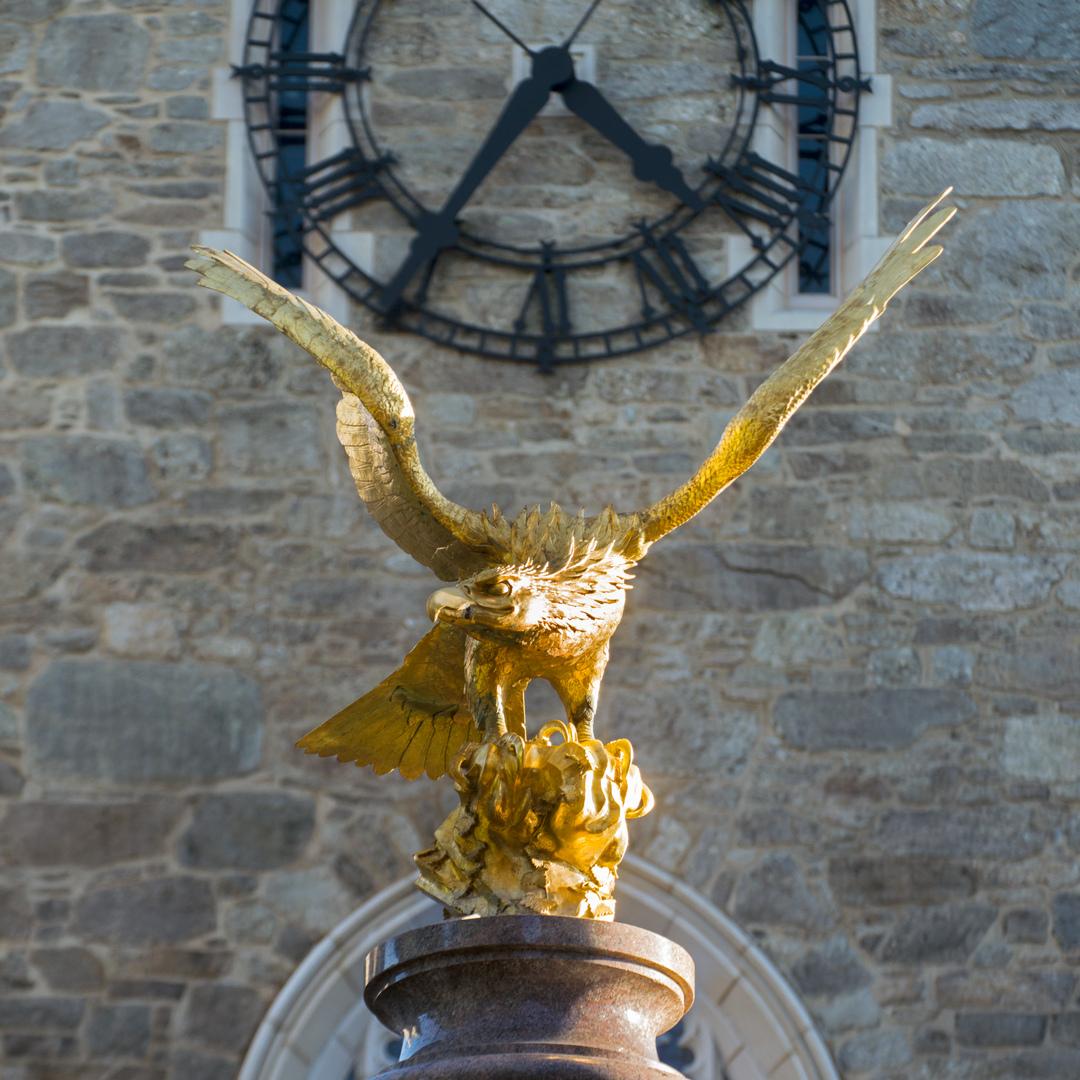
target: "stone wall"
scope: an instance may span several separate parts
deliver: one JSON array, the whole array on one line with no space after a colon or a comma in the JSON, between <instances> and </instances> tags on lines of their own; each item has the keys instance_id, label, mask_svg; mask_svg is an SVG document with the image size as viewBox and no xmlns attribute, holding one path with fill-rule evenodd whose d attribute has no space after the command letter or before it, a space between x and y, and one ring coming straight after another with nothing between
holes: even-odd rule
<instances>
[{"instance_id":1,"label":"stone wall","mask_svg":"<svg viewBox=\"0 0 1080 1080\"><path fill-rule=\"evenodd\" d=\"M422 631L430 580L364 517L333 435L333 387L293 346L264 329L221 328L217 305L181 268L187 244L221 223L225 135L209 118L210 70L225 61L226 6L213 0L0 0L0 324L4 336L0 391L0 863L0 1059L5 1080L227 1080L266 1004L313 942L373 890L401 876L447 805L446 785L410 784L307 758L290 748L299 735L384 676ZM947 253L816 395L754 471L642 564L606 680L599 731L632 737L661 809L634 827L633 848L701 890L753 931L806 997L846 1076L992 1078L1080 1076L1080 560L1080 261L1080 21L1068 0L880 0L880 63L896 80L896 125L883 139L883 226L895 231L926 197L955 182L963 212L946 234ZM471 501L641 504L680 482L712 446L727 417L796 339L729 329L640 356L552 376L446 354L358 319L413 393L429 468L453 498Z\"/></svg>"}]
</instances>

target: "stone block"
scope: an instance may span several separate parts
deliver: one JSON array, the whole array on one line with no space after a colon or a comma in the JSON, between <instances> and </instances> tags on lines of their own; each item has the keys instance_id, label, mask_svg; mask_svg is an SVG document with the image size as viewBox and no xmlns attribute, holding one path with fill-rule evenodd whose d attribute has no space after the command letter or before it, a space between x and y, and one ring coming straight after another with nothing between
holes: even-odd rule
<instances>
[{"instance_id":1,"label":"stone block","mask_svg":"<svg viewBox=\"0 0 1080 1080\"><path fill-rule=\"evenodd\" d=\"M121 354L121 336L115 329L72 325L33 327L8 335L7 346L12 365L16 372L29 378L62 379L98 373L111 370Z\"/></svg>"},{"instance_id":2,"label":"stone block","mask_svg":"<svg viewBox=\"0 0 1080 1080\"><path fill-rule=\"evenodd\" d=\"M134 423L157 428L184 426L200 427L206 424L209 415L212 399L210 395L196 390L163 387L159 388L141 388L127 391L124 395L124 407L127 418Z\"/></svg>"},{"instance_id":3,"label":"stone block","mask_svg":"<svg viewBox=\"0 0 1080 1080\"><path fill-rule=\"evenodd\" d=\"M24 310L28 319L63 318L76 308L88 306L89 301L89 279L84 275L73 274L68 271L49 274L30 275L25 281L23 293Z\"/></svg>"},{"instance_id":4,"label":"stone block","mask_svg":"<svg viewBox=\"0 0 1080 1080\"><path fill-rule=\"evenodd\" d=\"M197 516L217 517L222 516L253 516L265 514L281 501L286 492L261 489L202 487L185 495L183 505L185 513Z\"/></svg>"},{"instance_id":5,"label":"stone block","mask_svg":"<svg viewBox=\"0 0 1080 1080\"><path fill-rule=\"evenodd\" d=\"M94 1004L91 1008L86 1031L86 1045L92 1057L110 1060L129 1058L145 1058L148 1052L151 1036L151 1009L149 1005L133 1004Z\"/></svg>"},{"instance_id":6,"label":"stone block","mask_svg":"<svg viewBox=\"0 0 1080 1080\"><path fill-rule=\"evenodd\" d=\"M1011 99L986 99L943 104L924 104L914 109L909 122L915 129L935 129L950 132L969 132L973 130L1039 131L1044 132L1080 130L1080 105L1076 101L1047 99L1015 98Z\"/></svg>"},{"instance_id":7,"label":"stone block","mask_svg":"<svg viewBox=\"0 0 1080 1080\"><path fill-rule=\"evenodd\" d=\"M1051 1030L1052 1039L1056 1042L1071 1047L1080 1047L1080 1012L1070 1011L1053 1016Z\"/></svg>"},{"instance_id":8,"label":"stone block","mask_svg":"<svg viewBox=\"0 0 1080 1080\"><path fill-rule=\"evenodd\" d=\"M1070 951L1080 948L1080 892L1063 892L1054 896L1052 904L1053 920L1053 936L1063 950Z\"/></svg>"},{"instance_id":9,"label":"stone block","mask_svg":"<svg viewBox=\"0 0 1080 1080\"><path fill-rule=\"evenodd\" d=\"M45 435L28 438L21 443L24 477L28 486L41 495L65 503L124 508L152 501L158 496L147 475L145 458L139 446L131 440L97 435Z\"/></svg>"},{"instance_id":10,"label":"stone block","mask_svg":"<svg viewBox=\"0 0 1080 1080\"><path fill-rule=\"evenodd\" d=\"M61 239L62 256L68 265L79 268L131 268L145 265L150 248L150 241L138 234L116 231L105 230L92 233L67 233Z\"/></svg>"},{"instance_id":11,"label":"stone block","mask_svg":"<svg viewBox=\"0 0 1080 1080\"><path fill-rule=\"evenodd\" d=\"M9 24L5 27L5 35L0 41L0 75L6 75L23 71L31 58L32 52L33 38L30 32L24 27L20 27Z\"/></svg>"},{"instance_id":12,"label":"stone block","mask_svg":"<svg viewBox=\"0 0 1080 1080\"><path fill-rule=\"evenodd\" d=\"M208 477L213 467L213 452L209 441L198 435L187 433L170 433L154 441L150 449L150 455L162 479L183 483L196 483Z\"/></svg>"},{"instance_id":13,"label":"stone block","mask_svg":"<svg viewBox=\"0 0 1080 1080\"><path fill-rule=\"evenodd\" d=\"M1075 650L1069 640L1060 636L1037 638L1029 634L1017 645L1004 649L985 648L980 655L977 670L978 681L991 688L1011 691L1024 690L1049 698L1067 698L1080 694L1080 669L1072 662L1075 658ZM1072 730L1066 728L1067 739Z\"/></svg>"},{"instance_id":14,"label":"stone block","mask_svg":"<svg viewBox=\"0 0 1080 1080\"><path fill-rule=\"evenodd\" d=\"M954 517L945 510L916 503L891 502L852 505L847 521L848 536L855 540L872 540L890 542L919 542L938 543L950 534L955 527Z\"/></svg>"},{"instance_id":15,"label":"stone block","mask_svg":"<svg viewBox=\"0 0 1080 1080\"><path fill-rule=\"evenodd\" d=\"M222 1057L200 1053L187 1049L178 1049L169 1057L173 1075L188 1080L236 1080L236 1061L234 1056Z\"/></svg>"},{"instance_id":16,"label":"stone block","mask_svg":"<svg viewBox=\"0 0 1080 1080\"><path fill-rule=\"evenodd\" d=\"M1039 1045L1043 1040L1047 1027L1047 1016L1027 1013L991 1012L961 1013L955 1016L955 1037L960 1046L979 1047L1026 1046Z\"/></svg>"},{"instance_id":17,"label":"stone block","mask_svg":"<svg viewBox=\"0 0 1080 1080\"><path fill-rule=\"evenodd\" d=\"M104 866L114 862L160 854L166 849L169 832L180 817L181 807L171 798L160 798L118 803L94 803L22 801L10 806L0 829L0 847L5 863L12 866Z\"/></svg>"},{"instance_id":18,"label":"stone block","mask_svg":"<svg viewBox=\"0 0 1080 1080\"><path fill-rule=\"evenodd\" d=\"M1003 459L988 459L975 461L972 477L972 494L979 496L996 496L1036 503L1047 503L1050 497L1047 485L1028 467L1020 462Z\"/></svg>"},{"instance_id":19,"label":"stone block","mask_svg":"<svg viewBox=\"0 0 1080 1080\"><path fill-rule=\"evenodd\" d=\"M208 664L173 664L142 661L85 661L62 660L51 663L32 685L27 698L29 755L35 773L44 779L78 779L125 783L209 779L247 773L258 767L261 754L263 711L259 688L253 680L230 669Z\"/></svg>"},{"instance_id":20,"label":"stone block","mask_svg":"<svg viewBox=\"0 0 1080 1080\"><path fill-rule=\"evenodd\" d=\"M207 119L209 115L209 104L204 97L189 95L181 95L168 98L165 103L167 117L171 119Z\"/></svg>"},{"instance_id":21,"label":"stone block","mask_svg":"<svg viewBox=\"0 0 1080 1080\"><path fill-rule=\"evenodd\" d=\"M53 86L107 93L130 93L140 89L151 36L131 15L117 14L68 15L49 23L37 60L38 81L43 86Z\"/></svg>"},{"instance_id":22,"label":"stone block","mask_svg":"<svg viewBox=\"0 0 1080 1080\"><path fill-rule=\"evenodd\" d=\"M739 816L737 823L739 843L743 848L758 848L774 846L797 847L811 843L819 837L820 830L816 823L800 814L794 814L781 807L768 807L746 811Z\"/></svg>"},{"instance_id":23,"label":"stone block","mask_svg":"<svg viewBox=\"0 0 1080 1080\"><path fill-rule=\"evenodd\" d=\"M0 999L0 1030L63 1031L71 1031L79 1026L85 1011L85 1001L75 998L35 996L8 996Z\"/></svg>"},{"instance_id":24,"label":"stone block","mask_svg":"<svg viewBox=\"0 0 1080 1080\"><path fill-rule=\"evenodd\" d=\"M791 971L799 988L809 996L827 996L831 998L857 990L872 983L872 976L843 936L838 936L831 939L822 946L812 949L796 962Z\"/></svg>"},{"instance_id":25,"label":"stone block","mask_svg":"<svg viewBox=\"0 0 1080 1080\"><path fill-rule=\"evenodd\" d=\"M110 522L95 529L80 538L77 545L84 557L88 569L96 571L163 571L171 573L198 571L231 564L235 558L239 538L235 530L209 523L145 525L123 522Z\"/></svg>"},{"instance_id":26,"label":"stone block","mask_svg":"<svg viewBox=\"0 0 1080 1080\"><path fill-rule=\"evenodd\" d=\"M1052 588L1061 578L1065 564L1060 557L1013 554L945 552L881 560L877 581L886 592L898 598L924 603L946 604L970 612L1004 612L1033 606L1046 600Z\"/></svg>"},{"instance_id":27,"label":"stone block","mask_svg":"<svg viewBox=\"0 0 1080 1080\"><path fill-rule=\"evenodd\" d=\"M942 1008L1013 1009L1020 1011L1033 1011L1057 1012L1065 1008L1071 997L1077 981L1076 976L1066 971L996 970L978 969L952 972L939 976L934 983L938 1001Z\"/></svg>"},{"instance_id":28,"label":"stone block","mask_svg":"<svg viewBox=\"0 0 1080 1080\"><path fill-rule=\"evenodd\" d=\"M971 902L918 908L903 916L886 938L880 953L881 960L886 963L907 964L935 964L965 961L970 957L996 918L996 909L986 904Z\"/></svg>"},{"instance_id":29,"label":"stone block","mask_svg":"<svg viewBox=\"0 0 1080 1080\"><path fill-rule=\"evenodd\" d=\"M974 701L963 691L914 688L850 692L796 691L782 695L773 707L773 726L786 742L801 749L813 750L854 749L884 750L911 745L930 727L959 725L971 719L977 713Z\"/></svg>"},{"instance_id":30,"label":"stone block","mask_svg":"<svg viewBox=\"0 0 1080 1080\"><path fill-rule=\"evenodd\" d=\"M211 985L200 985L193 987L190 993L186 1017L185 1030L189 1038L206 1046L224 1050L241 1051L249 1041L264 1011L264 1005L257 992L247 987L220 983Z\"/></svg>"},{"instance_id":31,"label":"stone block","mask_svg":"<svg viewBox=\"0 0 1080 1080\"><path fill-rule=\"evenodd\" d=\"M110 122L107 114L74 101L46 100L32 103L24 115L0 129L0 146L32 150L65 150L81 140L94 137L95 133Z\"/></svg>"},{"instance_id":32,"label":"stone block","mask_svg":"<svg viewBox=\"0 0 1080 1080\"><path fill-rule=\"evenodd\" d=\"M1080 718L1064 715L1022 716L1006 719L1002 766L1009 775L1052 782L1074 783L1080 775Z\"/></svg>"},{"instance_id":33,"label":"stone block","mask_svg":"<svg viewBox=\"0 0 1080 1080\"><path fill-rule=\"evenodd\" d=\"M94 220L105 216L115 208L114 196L102 188L77 190L36 190L15 192L15 205L19 217L27 221L61 222Z\"/></svg>"},{"instance_id":34,"label":"stone block","mask_svg":"<svg viewBox=\"0 0 1080 1080\"><path fill-rule=\"evenodd\" d=\"M968 534L971 545L976 548L999 550L1007 550L1015 547L1015 520L1013 515L1001 510L983 506L972 511L968 530Z\"/></svg>"},{"instance_id":35,"label":"stone block","mask_svg":"<svg viewBox=\"0 0 1080 1080\"><path fill-rule=\"evenodd\" d=\"M7 634L0 636L0 669L12 671L26 671L30 666L32 654L32 641L28 636L21 634Z\"/></svg>"},{"instance_id":36,"label":"stone block","mask_svg":"<svg viewBox=\"0 0 1080 1080\"><path fill-rule=\"evenodd\" d=\"M737 883L735 893L735 916L745 924L790 926L811 930L821 930L833 923L833 914L825 900L808 885L796 862L789 854L767 855L758 865L744 872Z\"/></svg>"},{"instance_id":37,"label":"stone block","mask_svg":"<svg viewBox=\"0 0 1080 1080\"><path fill-rule=\"evenodd\" d=\"M1080 314L1068 306L1043 303L1025 304L1020 311L1022 327L1027 335L1039 340L1056 341L1080 338Z\"/></svg>"},{"instance_id":38,"label":"stone block","mask_svg":"<svg viewBox=\"0 0 1080 1080\"><path fill-rule=\"evenodd\" d=\"M35 968L43 977L51 990L64 993L86 993L100 989L104 982L104 966L94 953L87 949L79 947L58 947L56 948L38 949L31 953L31 960Z\"/></svg>"},{"instance_id":39,"label":"stone block","mask_svg":"<svg viewBox=\"0 0 1080 1080\"><path fill-rule=\"evenodd\" d=\"M219 150L224 144L224 127L205 123L178 121L166 121L156 125L150 130L147 142L150 150L157 153L170 154L196 154Z\"/></svg>"},{"instance_id":40,"label":"stone block","mask_svg":"<svg viewBox=\"0 0 1080 1080\"><path fill-rule=\"evenodd\" d=\"M1060 155L1054 147L1013 140L993 139L970 139L946 143L939 139L915 138L894 142L887 148L882 161L882 178L886 188L892 191L930 197L952 184L958 195L995 196L1059 195L1065 191L1065 175Z\"/></svg>"},{"instance_id":41,"label":"stone block","mask_svg":"<svg viewBox=\"0 0 1080 1080\"><path fill-rule=\"evenodd\" d=\"M1009 402L1011 410L1017 419L1036 422L1042 424L1057 423L1080 427L1080 370L1069 369L1061 371L1044 373L1033 377L1018 387Z\"/></svg>"},{"instance_id":42,"label":"stone block","mask_svg":"<svg viewBox=\"0 0 1080 1080\"><path fill-rule=\"evenodd\" d=\"M1015 57L1026 61L1062 58L1080 59L1080 29L1077 25L1075 8L1070 0L1040 0L1036 3L1019 5L1006 0L975 0L971 12L971 41L977 51L986 57Z\"/></svg>"},{"instance_id":43,"label":"stone block","mask_svg":"<svg viewBox=\"0 0 1080 1080\"><path fill-rule=\"evenodd\" d=\"M642 566L637 585L642 592L641 604L663 610L692 611L776 611L828 605L851 591L869 572L864 552L831 547L815 548L792 545L718 544L700 545L675 544L670 547L658 547Z\"/></svg>"},{"instance_id":44,"label":"stone block","mask_svg":"<svg viewBox=\"0 0 1080 1080\"><path fill-rule=\"evenodd\" d=\"M948 275L964 288L987 299L998 298L1009 302L1019 295L1032 299L1065 300L1068 276L1068 253L1080 247L1080 207L1070 203L1050 200L1024 200L967 213L950 235ZM986 101L988 122L995 128L1000 128L1004 101ZM1080 102L1075 105L1076 123L1080 127ZM974 108L973 103L956 108Z\"/></svg>"},{"instance_id":45,"label":"stone block","mask_svg":"<svg viewBox=\"0 0 1080 1080\"><path fill-rule=\"evenodd\" d=\"M111 651L124 656L164 659L179 657L181 648L175 618L169 609L157 605L145 604L115 603L104 606L103 612L104 639L107 648Z\"/></svg>"},{"instance_id":46,"label":"stone block","mask_svg":"<svg viewBox=\"0 0 1080 1080\"><path fill-rule=\"evenodd\" d=\"M879 906L924 903L935 903L972 896L976 891L977 875L973 868L949 859L890 855L886 856L853 856L830 858L828 869L830 888L840 903L848 907Z\"/></svg>"},{"instance_id":47,"label":"stone block","mask_svg":"<svg viewBox=\"0 0 1080 1080\"><path fill-rule=\"evenodd\" d=\"M15 321L16 315L17 277L11 272L0 268L0 328L9 326Z\"/></svg>"},{"instance_id":48,"label":"stone block","mask_svg":"<svg viewBox=\"0 0 1080 1080\"><path fill-rule=\"evenodd\" d=\"M22 885L0 885L0 940L23 940L29 937L34 920L32 910L25 890Z\"/></svg>"},{"instance_id":49,"label":"stone block","mask_svg":"<svg viewBox=\"0 0 1080 1080\"><path fill-rule=\"evenodd\" d=\"M846 1041L840 1048L837 1060L845 1075L852 1073L869 1073L876 1076L884 1075L885 1070L899 1068L911 1062L911 1050L907 1037L902 1031L885 1029L863 1032Z\"/></svg>"},{"instance_id":50,"label":"stone block","mask_svg":"<svg viewBox=\"0 0 1080 1080\"><path fill-rule=\"evenodd\" d=\"M6 761L0 759L0 796L15 796L20 794L25 786L25 777L17 767Z\"/></svg>"},{"instance_id":51,"label":"stone block","mask_svg":"<svg viewBox=\"0 0 1080 1080\"><path fill-rule=\"evenodd\" d=\"M1037 908L1021 908L1007 912L1002 923L1005 941L1015 944L1042 944L1048 939L1049 919L1047 912Z\"/></svg>"},{"instance_id":52,"label":"stone block","mask_svg":"<svg viewBox=\"0 0 1080 1080\"><path fill-rule=\"evenodd\" d=\"M51 261L55 256L57 248L56 240L50 237L31 233L8 230L5 234L3 247L0 251L0 262L33 265L40 265Z\"/></svg>"},{"instance_id":53,"label":"stone block","mask_svg":"<svg viewBox=\"0 0 1080 1080\"><path fill-rule=\"evenodd\" d=\"M74 929L84 940L107 942L131 948L160 944L177 944L209 934L216 929L216 913L212 890L206 881L188 876L175 876L92 889L80 898L75 908Z\"/></svg>"},{"instance_id":54,"label":"stone block","mask_svg":"<svg viewBox=\"0 0 1080 1080\"><path fill-rule=\"evenodd\" d=\"M841 629L833 619L808 612L785 612L767 615L763 618L752 649L754 660L780 667L836 661L844 655L844 643Z\"/></svg>"},{"instance_id":55,"label":"stone block","mask_svg":"<svg viewBox=\"0 0 1080 1080\"><path fill-rule=\"evenodd\" d=\"M281 867L293 862L301 855L312 835L315 823L315 805L310 798L275 792L237 792L205 797L196 804L192 825L180 840L179 855L183 865L201 869L248 869L257 870Z\"/></svg>"},{"instance_id":56,"label":"stone block","mask_svg":"<svg viewBox=\"0 0 1080 1080\"><path fill-rule=\"evenodd\" d=\"M169 370L175 382L190 384L203 391L247 392L265 389L275 383L283 367L280 348L267 331L257 328L240 331L219 331L212 333L193 326L184 326L168 336L164 347L169 359Z\"/></svg>"},{"instance_id":57,"label":"stone block","mask_svg":"<svg viewBox=\"0 0 1080 1080\"><path fill-rule=\"evenodd\" d=\"M110 292L106 293L121 318L137 322L147 322L157 324L169 324L181 322L191 316L196 308L196 298L188 293L180 293L149 291L141 292Z\"/></svg>"},{"instance_id":58,"label":"stone block","mask_svg":"<svg viewBox=\"0 0 1080 1080\"><path fill-rule=\"evenodd\" d=\"M229 408L220 410L221 452L225 467L245 475L278 475L282 473L313 472L322 466L320 426L318 411L311 405L273 402L265 404Z\"/></svg>"},{"instance_id":59,"label":"stone block","mask_svg":"<svg viewBox=\"0 0 1080 1080\"><path fill-rule=\"evenodd\" d=\"M939 809L901 809L887 811L881 819L877 831L877 844L897 855L921 855L963 859L970 858L1021 859L1036 855L1046 846L1048 836L1029 808L1001 803L980 806Z\"/></svg>"}]
</instances>

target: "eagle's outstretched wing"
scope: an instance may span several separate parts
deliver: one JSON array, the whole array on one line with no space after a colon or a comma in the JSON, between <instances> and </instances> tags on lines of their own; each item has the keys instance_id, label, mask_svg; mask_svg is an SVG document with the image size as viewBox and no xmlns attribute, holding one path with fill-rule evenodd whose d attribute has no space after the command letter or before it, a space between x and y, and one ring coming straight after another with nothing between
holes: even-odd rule
<instances>
[{"instance_id":1,"label":"eagle's outstretched wing","mask_svg":"<svg viewBox=\"0 0 1080 1080\"><path fill-rule=\"evenodd\" d=\"M875 267L829 319L787 361L762 383L725 429L719 443L694 476L675 491L641 513L621 517L625 529L637 528L646 547L693 517L759 458L818 384L830 373L882 312L895 294L943 252L941 246L928 243L956 212L955 207L945 207L932 213L952 191L950 187L917 215Z\"/></svg>"},{"instance_id":2,"label":"eagle's outstretched wing","mask_svg":"<svg viewBox=\"0 0 1080 1080\"><path fill-rule=\"evenodd\" d=\"M464 674L465 633L439 622L416 644L399 669L372 690L302 738L297 745L311 754L337 757L340 761L372 766L379 775L397 768L406 779L415 779L425 773L434 780L447 771L455 755L464 743L481 739L465 699Z\"/></svg>"},{"instance_id":3,"label":"eagle's outstretched wing","mask_svg":"<svg viewBox=\"0 0 1080 1080\"><path fill-rule=\"evenodd\" d=\"M358 492L380 527L403 549L444 580L460 580L491 564L482 516L444 498L421 466L413 433L414 411L404 388L382 357L329 315L286 290L230 252L196 246L196 255L185 264L200 274L199 284L239 300L291 338L330 371L343 396L338 408L337 434L347 453Z\"/></svg>"}]
</instances>

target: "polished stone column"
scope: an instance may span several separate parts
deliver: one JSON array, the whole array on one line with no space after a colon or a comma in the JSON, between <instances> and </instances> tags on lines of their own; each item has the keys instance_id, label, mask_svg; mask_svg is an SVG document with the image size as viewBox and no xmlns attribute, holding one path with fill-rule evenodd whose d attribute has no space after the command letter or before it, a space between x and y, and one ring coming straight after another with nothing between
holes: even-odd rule
<instances>
[{"instance_id":1,"label":"polished stone column","mask_svg":"<svg viewBox=\"0 0 1080 1080\"><path fill-rule=\"evenodd\" d=\"M409 931L380 945L367 955L365 966L365 1000L380 1022L405 1037L399 1064L379 1075L378 1080L491 1080L520 1077L572 1080L641 1080L682 1075L659 1061L654 1040L681 1020L693 1001L693 960L683 948L654 933L624 924L551 916L502 916L454 920Z\"/></svg>"}]
</instances>

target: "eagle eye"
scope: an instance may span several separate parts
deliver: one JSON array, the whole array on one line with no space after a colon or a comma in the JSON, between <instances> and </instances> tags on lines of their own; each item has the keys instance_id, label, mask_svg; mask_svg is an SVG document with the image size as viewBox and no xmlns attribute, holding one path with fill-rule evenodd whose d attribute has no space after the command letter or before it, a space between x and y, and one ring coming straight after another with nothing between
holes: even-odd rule
<instances>
[{"instance_id":1,"label":"eagle eye","mask_svg":"<svg viewBox=\"0 0 1080 1080\"><path fill-rule=\"evenodd\" d=\"M493 595L502 597L509 596L512 591L512 586L510 582L506 580L499 580L490 584L488 591Z\"/></svg>"}]
</instances>

